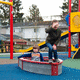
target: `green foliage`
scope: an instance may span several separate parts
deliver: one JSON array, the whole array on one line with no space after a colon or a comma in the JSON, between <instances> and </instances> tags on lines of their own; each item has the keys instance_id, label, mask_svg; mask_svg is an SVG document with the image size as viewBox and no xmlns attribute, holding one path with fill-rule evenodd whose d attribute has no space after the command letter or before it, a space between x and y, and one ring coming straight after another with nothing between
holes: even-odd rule
<instances>
[{"instance_id":1,"label":"green foliage","mask_svg":"<svg viewBox=\"0 0 80 80\"><path fill-rule=\"evenodd\" d=\"M13 0L13 22L20 22L20 19L22 19L22 16L25 14L21 13L20 14L20 10L24 9L21 7L22 3L20 0ZM10 12L10 6L5 4L0 4L0 9L1 13L0 11L0 17L2 20L2 24L4 25L8 23L9 25ZM4 1L6 0L2 0ZM10 0L8 0L8 1L9 1Z\"/></svg>"},{"instance_id":2,"label":"green foliage","mask_svg":"<svg viewBox=\"0 0 80 80\"><path fill-rule=\"evenodd\" d=\"M23 8L22 6L21 8L22 2L19 0L13 0L13 6L14 4L13 9L13 22L15 23L16 22L20 22L22 18L23 21L22 17L24 14L25 13L20 13L20 10L24 9Z\"/></svg>"},{"instance_id":3,"label":"green foliage","mask_svg":"<svg viewBox=\"0 0 80 80\"><path fill-rule=\"evenodd\" d=\"M21 7L22 3L20 0L13 0L13 6L14 4L13 9L13 14L14 16L12 17L17 18L22 18L23 14L22 16L23 13L20 13L20 10L24 9Z\"/></svg>"},{"instance_id":4,"label":"green foliage","mask_svg":"<svg viewBox=\"0 0 80 80\"><path fill-rule=\"evenodd\" d=\"M78 0L74 0L72 8L72 12L78 12Z\"/></svg>"},{"instance_id":5,"label":"green foliage","mask_svg":"<svg viewBox=\"0 0 80 80\"><path fill-rule=\"evenodd\" d=\"M9 18L9 5L4 4L0 4L0 18ZM6 0L2 0L4 1Z\"/></svg>"},{"instance_id":6,"label":"green foliage","mask_svg":"<svg viewBox=\"0 0 80 80\"><path fill-rule=\"evenodd\" d=\"M29 8L30 16L27 17L29 21L37 22L38 21L43 21L42 17L40 16L39 7L38 9L36 5L32 4L33 5Z\"/></svg>"},{"instance_id":7,"label":"green foliage","mask_svg":"<svg viewBox=\"0 0 80 80\"><path fill-rule=\"evenodd\" d=\"M63 4L60 8L64 11L62 11L62 16L64 17L63 20L68 13L69 11L69 0L64 0ZM71 10L73 12L77 12L78 10L78 0L72 0L71 7L72 7Z\"/></svg>"}]
</instances>

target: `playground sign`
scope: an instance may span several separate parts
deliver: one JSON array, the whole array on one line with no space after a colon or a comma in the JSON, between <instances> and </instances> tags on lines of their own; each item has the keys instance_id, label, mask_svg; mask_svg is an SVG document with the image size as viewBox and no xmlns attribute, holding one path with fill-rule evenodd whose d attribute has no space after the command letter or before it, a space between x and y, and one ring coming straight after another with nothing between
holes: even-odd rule
<instances>
[{"instance_id":1,"label":"playground sign","mask_svg":"<svg viewBox=\"0 0 80 80\"><path fill-rule=\"evenodd\" d=\"M71 32L80 32L80 12L71 12L70 15L71 19L70 20L70 24L71 28L70 26Z\"/></svg>"}]
</instances>

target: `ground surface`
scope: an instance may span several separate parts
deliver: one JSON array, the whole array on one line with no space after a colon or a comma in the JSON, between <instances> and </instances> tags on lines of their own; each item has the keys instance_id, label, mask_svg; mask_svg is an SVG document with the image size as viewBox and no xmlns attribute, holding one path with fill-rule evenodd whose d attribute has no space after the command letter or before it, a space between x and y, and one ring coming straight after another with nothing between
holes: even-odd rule
<instances>
[{"instance_id":1,"label":"ground surface","mask_svg":"<svg viewBox=\"0 0 80 80\"><path fill-rule=\"evenodd\" d=\"M66 53L64 52L63 54L59 53L58 56L59 58L63 60L62 69L62 74L58 76L52 76L37 74L28 72L23 70L19 68L17 62L18 62L17 57L22 54L14 54L14 56L13 60L8 59L11 58L9 56L11 55L7 54L0 54L0 80L80 80L80 68L79 63L80 65L80 59L78 60L73 60L75 59L71 60L73 59L68 59L68 55L66 51ZM43 56L46 56L48 54L44 53ZM72 55L73 57L73 54Z\"/></svg>"},{"instance_id":2,"label":"ground surface","mask_svg":"<svg viewBox=\"0 0 80 80\"><path fill-rule=\"evenodd\" d=\"M18 60L12 59L14 60L8 59L0 59L0 64L11 64L18 63Z\"/></svg>"},{"instance_id":3,"label":"ground surface","mask_svg":"<svg viewBox=\"0 0 80 80\"><path fill-rule=\"evenodd\" d=\"M64 66L77 69L80 69L80 59L66 59L68 60L64 60L63 65Z\"/></svg>"}]
</instances>

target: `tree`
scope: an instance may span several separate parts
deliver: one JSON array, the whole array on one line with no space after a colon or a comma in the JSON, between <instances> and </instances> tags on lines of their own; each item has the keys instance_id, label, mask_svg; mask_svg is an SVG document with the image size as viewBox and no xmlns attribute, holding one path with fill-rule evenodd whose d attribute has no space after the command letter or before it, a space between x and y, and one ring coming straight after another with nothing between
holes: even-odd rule
<instances>
[{"instance_id":1,"label":"tree","mask_svg":"<svg viewBox=\"0 0 80 80\"><path fill-rule=\"evenodd\" d=\"M33 5L29 8L30 16L27 17L29 21L37 22L38 21L43 21L42 17L40 16L39 7L38 9L36 5L32 4Z\"/></svg>"},{"instance_id":2,"label":"tree","mask_svg":"<svg viewBox=\"0 0 80 80\"><path fill-rule=\"evenodd\" d=\"M19 22L23 15L23 13L20 13L20 10L24 9L21 7L22 3L20 0L13 0L13 22ZM0 4L0 12L1 10L0 14L0 18L2 18L2 24L6 24L9 23L10 13L10 6L5 4ZM5 1L6 1L6 0L2 0ZM10 0L7 0L8 1Z\"/></svg>"},{"instance_id":3,"label":"tree","mask_svg":"<svg viewBox=\"0 0 80 80\"><path fill-rule=\"evenodd\" d=\"M60 8L64 11L62 11L62 16L61 16L63 20L64 20L64 19L68 13L69 11L69 6L68 8L69 4L69 0L64 0L63 4ZM73 12L77 12L78 10L78 0L72 0L71 7L72 5L71 11Z\"/></svg>"},{"instance_id":4,"label":"tree","mask_svg":"<svg viewBox=\"0 0 80 80\"><path fill-rule=\"evenodd\" d=\"M23 20L22 18L24 14L25 13L20 13L20 10L24 9L23 8L22 6L21 8L22 2L19 0L13 0L13 5L14 3L13 10L13 18L14 18L13 22L20 22L21 18Z\"/></svg>"},{"instance_id":5,"label":"tree","mask_svg":"<svg viewBox=\"0 0 80 80\"><path fill-rule=\"evenodd\" d=\"M4 4L0 4L0 13L1 23L3 24L7 24L7 23L9 20L9 5ZM4 1L6 0L2 0Z\"/></svg>"},{"instance_id":6,"label":"tree","mask_svg":"<svg viewBox=\"0 0 80 80\"><path fill-rule=\"evenodd\" d=\"M72 12L78 12L78 1L80 0L73 0L72 7Z\"/></svg>"}]
</instances>

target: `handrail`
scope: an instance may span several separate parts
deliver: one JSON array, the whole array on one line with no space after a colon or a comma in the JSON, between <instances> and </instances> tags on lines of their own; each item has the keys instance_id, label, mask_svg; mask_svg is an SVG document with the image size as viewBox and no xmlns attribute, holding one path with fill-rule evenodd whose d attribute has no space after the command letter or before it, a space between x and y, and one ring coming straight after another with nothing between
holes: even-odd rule
<instances>
[{"instance_id":1,"label":"handrail","mask_svg":"<svg viewBox=\"0 0 80 80\"><path fill-rule=\"evenodd\" d=\"M12 6L13 6L13 0L12 2L0 1L0 3L5 4Z\"/></svg>"}]
</instances>

